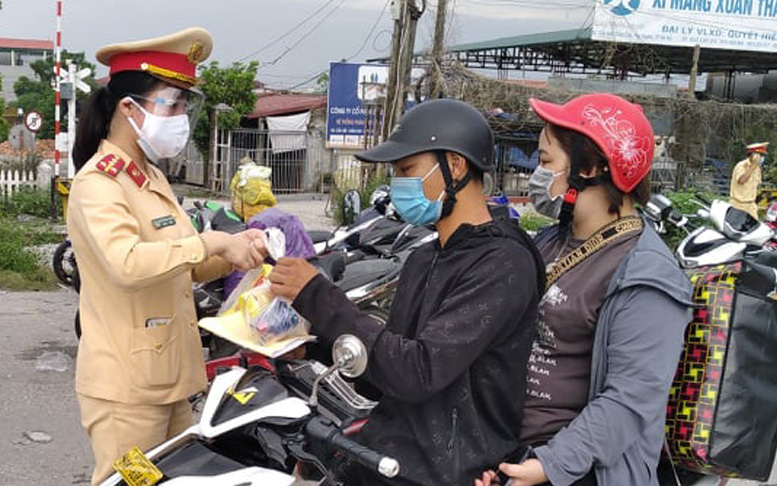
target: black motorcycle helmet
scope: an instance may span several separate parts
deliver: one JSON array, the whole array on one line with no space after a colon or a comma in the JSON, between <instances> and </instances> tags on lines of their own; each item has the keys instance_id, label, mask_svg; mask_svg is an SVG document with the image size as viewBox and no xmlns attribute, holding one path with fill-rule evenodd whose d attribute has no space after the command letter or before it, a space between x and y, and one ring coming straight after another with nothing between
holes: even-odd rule
<instances>
[{"instance_id":1,"label":"black motorcycle helmet","mask_svg":"<svg viewBox=\"0 0 777 486\"><path fill-rule=\"evenodd\" d=\"M478 174L490 172L493 166L494 143L491 129L483 115L469 104L454 99L434 99L419 104L404 115L386 141L370 149L355 155L361 161L374 163L385 162L395 162L406 157L425 152L436 152L440 163L440 168L446 184L446 198L443 203L442 218L451 213L456 200L455 196L469 181L472 171L461 181L454 183L445 156L445 152L454 152L463 156Z\"/></svg>"},{"instance_id":2,"label":"black motorcycle helmet","mask_svg":"<svg viewBox=\"0 0 777 486\"><path fill-rule=\"evenodd\" d=\"M447 151L459 153L482 172L488 172L492 169L494 148L492 131L483 115L470 105L461 101L449 99L436 99L421 103L406 113L385 142L356 155L358 159L367 162L393 162L409 156L428 151Z\"/></svg>"}]
</instances>

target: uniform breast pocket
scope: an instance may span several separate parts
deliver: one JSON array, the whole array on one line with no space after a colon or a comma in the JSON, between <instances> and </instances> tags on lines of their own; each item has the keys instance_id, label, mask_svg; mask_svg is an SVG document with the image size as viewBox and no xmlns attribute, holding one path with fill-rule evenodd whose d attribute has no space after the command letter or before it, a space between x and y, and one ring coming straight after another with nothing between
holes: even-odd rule
<instances>
[{"instance_id":1,"label":"uniform breast pocket","mask_svg":"<svg viewBox=\"0 0 777 486\"><path fill-rule=\"evenodd\" d=\"M154 325L132 330L130 352L133 382L142 387L160 387L174 385L179 379L181 363L180 341L177 331L177 323L174 318L162 323L160 321L148 320Z\"/></svg>"}]
</instances>

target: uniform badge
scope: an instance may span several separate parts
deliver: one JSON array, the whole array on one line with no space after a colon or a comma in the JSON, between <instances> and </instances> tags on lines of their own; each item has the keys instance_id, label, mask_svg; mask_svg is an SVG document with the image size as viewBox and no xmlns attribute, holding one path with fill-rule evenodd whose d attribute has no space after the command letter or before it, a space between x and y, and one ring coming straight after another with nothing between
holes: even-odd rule
<instances>
[{"instance_id":1,"label":"uniform badge","mask_svg":"<svg viewBox=\"0 0 777 486\"><path fill-rule=\"evenodd\" d=\"M174 216L170 215L164 215L166 216L159 217L152 220L152 223L155 229L161 229L166 227L175 225L176 223Z\"/></svg>"},{"instance_id":2,"label":"uniform badge","mask_svg":"<svg viewBox=\"0 0 777 486\"><path fill-rule=\"evenodd\" d=\"M125 165L125 162L114 154L109 154L104 157L96 164L96 168L100 171L109 175L113 177L116 177Z\"/></svg>"},{"instance_id":3,"label":"uniform badge","mask_svg":"<svg viewBox=\"0 0 777 486\"><path fill-rule=\"evenodd\" d=\"M145 327L147 328L151 328L163 326L170 324L173 320L170 318L150 318L146 320Z\"/></svg>"},{"instance_id":4,"label":"uniform badge","mask_svg":"<svg viewBox=\"0 0 777 486\"><path fill-rule=\"evenodd\" d=\"M147 179L144 173L140 169L134 161L132 161L127 168L127 172L130 177L137 186L141 188Z\"/></svg>"}]
</instances>

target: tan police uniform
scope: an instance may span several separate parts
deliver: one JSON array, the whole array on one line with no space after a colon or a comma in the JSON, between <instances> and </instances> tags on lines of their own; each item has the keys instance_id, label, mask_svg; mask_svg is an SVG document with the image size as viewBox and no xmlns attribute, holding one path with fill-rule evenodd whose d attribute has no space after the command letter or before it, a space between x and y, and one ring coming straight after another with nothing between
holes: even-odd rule
<instances>
[{"instance_id":1,"label":"tan police uniform","mask_svg":"<svg viewBox=\"0 0 777 486\"><path fill-rule=\"evenodd\" d=\"M71 186L67 226L78 261L81 283L79 310L82 328L76 366L76 387L84 425L92 442L96 464L92 480L94 485L112 473L112 462L134 446L146 450L182 431L192 423L188 397L206 387L204 364L192 293L192 282L213 280L228 273L233 267L220 257L208 257L205 247L163 174L147 161L135 161L115 145L104 139L97 152L78 172ZM169 49L172 44L192 43L192 32L184 31L169 37L132 44L136 49L146 49L153 58L153 49ZM210 45L209 33L196 28L195 36Z\"/></svg>"},{"instance_id":2,"label":"tan police uniform","mask_svg":"<svg viewBox=\"0 0 777 486\"><path fill-rule=\"evenodd\" d=\"M730 191L730 204L734 207L747 212L758 220L758 211L756 200L758 189L762 181L762 173L760 165L753 162L748 158L741 161L736 164L731 176ZM751 144L747 146L749 154L756 153L765 154L769 142ZM756 165L747 181L743 184L739 183L739 179L754 163Z\"/></svg>"}]
</instances>

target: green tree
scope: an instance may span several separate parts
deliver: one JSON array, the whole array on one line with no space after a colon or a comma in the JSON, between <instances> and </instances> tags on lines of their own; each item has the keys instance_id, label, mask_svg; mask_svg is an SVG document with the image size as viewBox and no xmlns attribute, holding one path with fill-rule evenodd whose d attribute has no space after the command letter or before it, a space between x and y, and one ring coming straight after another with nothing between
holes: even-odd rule
<instances>
[{"instance_id":1,"label":"green tree","mask_svg":"<svg viewBox=\"0 0 777 486\"><path fill-rule=\"evenodd\" d=\"M200 76L202 83L199 87L205 95L204 105L195 128L194 139L199 150L204 154L209 154L211 130L211 116L214 105L223 103L231 107L231 111L218 111L218 128L231 129L238 127L241 118L254 110L257 96L253 91L258 68L258 61L245 64L237 62L227 68L221 68L217 61L213 61L206 67L201 67Z\"/></svg>"},{"instance_id":2,"label":"green tree","mask_svg":"<svg viewBox=\"0 0 777 486\"><path fill-rule=\"evenodd\" d=\"M328 92L329 80L329 76L328 72L322 72L316 79L316 92L325 94Z\"/></svg>"},{"instance_id":3,"label":"green tree","mask_svg":"<svg viewBox=\"0 0 777 486\"><path fill-rule=\"evenodd\" d=\"M7 140L9 132L9 126L6 120L1 116L5 111L5 100L2 98L0 98L0 142ZM0 75L0 91L2 88L2 78Z\"/></svg>"},{"instance_id":4,"label":"green tree","mask_svg":"<svg viewBox=\"0 0 777 486\"><path fill-rule=\"evenodd\" d=\"M55 92L53 88L55 80L55 60L53 56L46 59L33 62L30 67L34 72L37 79L33 80L25 76L20 77L14 84L14 90L18 100L14 103L14 107L21 107L25 113L34 110L42 114L43 124L38 137L44 139L50 139L54 137L54 112ZM79 69L87 67L91 68L94 74L95 69L94 65L86 61L84 52L70 53L65 50L62 54L62 74L67 68L67 60L74 62ZM67 112L67 104L62 102L62 125L66 127ZM91 76L84 81L94 89L98 88L95 78ZM78 91L76 99L81 99L88 94Z\"/></svg>"}]
</instances>

